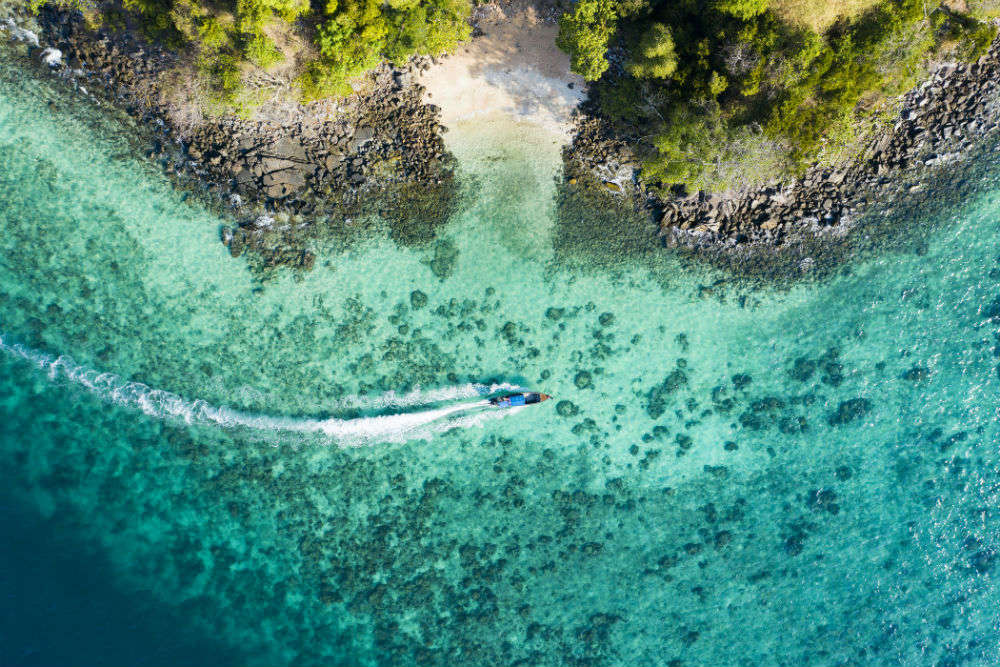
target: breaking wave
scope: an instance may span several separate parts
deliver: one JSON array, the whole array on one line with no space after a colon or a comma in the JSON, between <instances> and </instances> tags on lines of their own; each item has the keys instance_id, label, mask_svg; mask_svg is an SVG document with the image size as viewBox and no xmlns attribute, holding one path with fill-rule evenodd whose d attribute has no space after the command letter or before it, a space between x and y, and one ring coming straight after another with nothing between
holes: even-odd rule
<instances>
[{"instance_id":1,"label":"breaking wave","mask_svg":"<svg viewBox=\"0 0 1000 667\"><path fill-rule=\"evenodd\" d=\"M345 398L335 403L339 409L370 410L428 407L402 412L344 419L276 416L246 412L222 406L215 406L203 400L190 400L176 394L124 379L112 373L98 371L78 364L66 356L53 356L0 338L0 350L13 357L28 361L55 381L69 381L104 401L160 419L181 421L185 423L298 434L319 434L343 447L360 446L382 442L402 442L418 439L427 439L449 430L477 426L488 420L500 418L518 412L523 408L497 410L483 397L496 391L521 389L515 385L505 384L484 385L471 383L429 390L418 389L404 393L388 392L379 396Z\"/></svg>"}]
</instances>

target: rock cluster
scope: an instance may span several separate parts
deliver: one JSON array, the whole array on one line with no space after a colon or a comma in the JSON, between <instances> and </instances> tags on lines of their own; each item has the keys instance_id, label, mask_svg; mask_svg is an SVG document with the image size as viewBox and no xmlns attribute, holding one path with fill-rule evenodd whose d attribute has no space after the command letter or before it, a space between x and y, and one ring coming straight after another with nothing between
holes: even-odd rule
<instances>
[{"instance_id":1,"label":"rock cluster","mask_svg":"<svg viewBox=\"0 0 1000 667\"><path fill-rule=\"evenodd\" d=\"M312 121L303 120L291 126L274 127L264 122L252 122L229 118L205 124L194 132L186 144L187 157L207 171L211 177L229 182L242 197L282 203L286 207L301 213L309 205L310 195L329 195L331 191L349 191L391 182L440 182L450 176L449 159L439 135L436 106L421 104L422 90L391 68L383 67L373 75L374 89L362 103L349 107L342 116L332 120Z\"/></svg>"},{"instance_id":2,"label":"rock cluster","mask_svg":"<svg viewBox=\"0 0 1000 667\"><path fill-rule=\"evenodd\" d=\"M1000 38L979 61L969 64L950 64L939 68L929 81L906 95L896 125L872 138L852 163L833 166L814 165L801 177L787 184L774 183L731 195L704 193L663 199L646 190L635 178L637 158L630 142L617 137L599 121L589 116L580 119L574 144L564 152L566 180L572 185L578 181L621 197L631 198L650 212L665 245L712 249L754 246L778 247L802 239L844 235L870 204L898 191L900 182L914 192L941 167L961 158L972 146L1000 135Z\"/></svg>"},{"instance_id":3,"label":"rock cluster","mask_svg":"<svg viewBox=\"0 0 1000 667\"><path fill-rule=\"evenodd\" d=\"M89 82L97 82L114 103L153 127L158 135L147 155L161 162L170 172L183 172L235 206L242 221L221 235L235 257L250 251L262 266L289 265L308 270L314 261L307 247L314 238L340 232L356 218L379 214L389 219L394 238L404 242L423 242L432 237L435 225L447 219L454 190L453 159L444 146L438 108L422 102L423 88L414 82L414 71L429 66L427 59L415 58L400 69L385 64L370 74L363 92L333 105L324 102L298 106L290 118L258 120L229 116L200 118L184 127L177 127L177 114L160 91L165 74L176 64L176 57L125 32L90 32L76 14L46 9L39 16L45 39L64 53L69 71L84 72ZM280 214L297 218L291 225ZM415 230L406 229L412 220Z\"/></svg>"}]
</instances>

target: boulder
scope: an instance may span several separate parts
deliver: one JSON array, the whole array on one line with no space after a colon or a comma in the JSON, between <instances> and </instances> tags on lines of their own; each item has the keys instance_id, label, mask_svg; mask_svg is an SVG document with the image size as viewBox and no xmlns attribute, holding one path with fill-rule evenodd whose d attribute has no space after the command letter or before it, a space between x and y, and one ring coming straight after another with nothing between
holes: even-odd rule
<instances>
[{"instance_id":1,"label":"boulder","mask_svg":"<svg viewBox=\"0 0 1000 667\"><path fill-rule=\"evenodd\" d=\"M326 169L332 172L343 162L344 158L343 154L331 152L325 156L324 161Z\"/></svg>"},{"instance_id":2,"label":"boulder","mask_svg":"<svg viewBox=\"0 0 1000 667\"><path fill-rule=\"evenodd\" d=\"M266 156L301 163L308 162L305 146L299 141L290 137L283 137L261 152Z\"/></svg>"},{"instance_id":3,"label":"boulder","mask_svg":"<svg viewBox=\"0 0 1000 667\"><path fill-rule=\"evenodd\" d=\"M268 174L276 172L295 169L296 164L290 160L274 157L265 157L260 164L260 172L263 174Z\"/></svg>"},{"instance_id":4,"label":"boulder","mask_svg":"<svg viewBox=\"0 0 1000 667\"><path fill-rule=\"evenodd\" d=\"M356 129L353 136L353 142L357 143L359 146L367 143L373 139L375 135L374 129L370 127L365 126Z\"/></svg>"},{"instance_id":5,"label":"boulder","mask_svg":"<svg viewBox=\"0 0 1000 667\"><path fill-rule=\"evenodd\" d=\"M261 184L267 196L273 199L280 199L285 198L305 185L305 179L303 175L300 171L293 169L288 169L280 171L272 172L265 174L261 180Z\"/></svg>"}]
</instances>

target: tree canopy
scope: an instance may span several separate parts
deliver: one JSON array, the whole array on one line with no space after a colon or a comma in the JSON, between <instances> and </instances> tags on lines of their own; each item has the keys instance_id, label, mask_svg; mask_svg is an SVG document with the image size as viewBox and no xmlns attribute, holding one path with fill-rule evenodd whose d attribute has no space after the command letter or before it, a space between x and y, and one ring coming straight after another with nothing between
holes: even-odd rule
<instances>
[{"instance_id":1,"label":"tree canopy","mask_svg":"<svg viewBox=\"0 0 1000 667\"><path fill-rule=\"evenodd\" d=\"M610 39L614 35L618 18L618 3L614 0L578 0L572 12L565 13L560 19L560 29L556 44L570 55L573 70L588 80L597 80L608 68L606 53Z\"/></svg>"},{"instance_id":2,"label":"tree canopy","mask_svg":"<svg viewBox=\"0 0 1000 667\"><path fill-rule=\"evenodd\" d=\"M669 27L661 22L652 23L639 40L629 66L629 72L637 78L656 79L667 79L672 76L677 69L677 56L673 39Z\"/></svg>"}]
</instances>

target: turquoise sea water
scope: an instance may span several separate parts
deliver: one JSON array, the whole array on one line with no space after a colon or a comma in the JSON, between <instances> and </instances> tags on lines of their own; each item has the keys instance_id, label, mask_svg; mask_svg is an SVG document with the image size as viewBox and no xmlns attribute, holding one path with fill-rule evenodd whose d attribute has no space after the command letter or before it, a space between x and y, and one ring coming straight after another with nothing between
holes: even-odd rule
<instances>
[{"instance_id":1,"label":"turquoise sea water","mask_svg":"<svg viewBox=\"0 0 1000 667\"><path fill-rule=\"evenodd\" d=\"M3 664L498 665L991 665L1000 661L998 466L1000 192L987 192L950 214L919 253L893 252L854 263L833 277L780 290L718 281L725 276L671 258L564 263L554 250L557 143L542 131L501 121L458 128L447 136L462 165L464 205L433 245L409 250L380 237L321 255L313 272L260 285L218 240L219 221L134 156L116 125L82 102L4 62L0 69L0 460L4 493L0 518L12 546L2 550L0 660ZM494 413L477 405L491 386L505 383L547 391L556 400L517 412Z\"/></svg>"}]
</instances>

